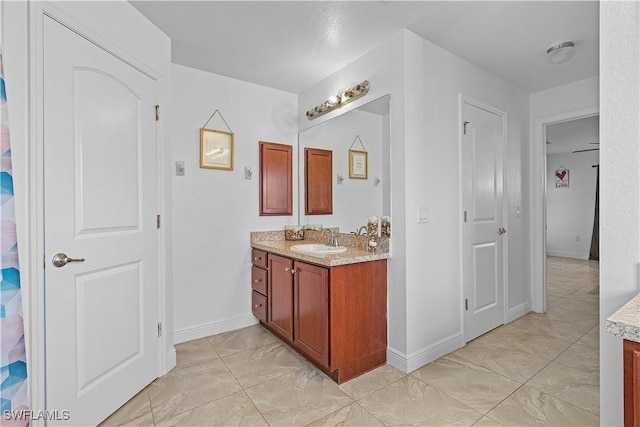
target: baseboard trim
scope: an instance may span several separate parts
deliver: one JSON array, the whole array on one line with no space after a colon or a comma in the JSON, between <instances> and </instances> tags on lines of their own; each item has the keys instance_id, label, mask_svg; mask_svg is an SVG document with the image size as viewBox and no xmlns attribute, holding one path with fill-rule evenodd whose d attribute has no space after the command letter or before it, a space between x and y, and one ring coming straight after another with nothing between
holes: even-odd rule
<instances>
[{"instance_id":1,"label":"baseboard trim","mask_svg":"<svg viewBox=\"0 0 640 427\"><path fill-rule=\"evenodd\" d=\"M573 252L561 251L547 250L546 253L547 256L560 257L578 259L584 260L588 260L589 258L589 254L579 253Z\"/></svg>"},{"instance_id":2,"label":"baseboard trim","mask_svg":"<svg viewBox=\"0 0 640 427\"><path fill-rule=\"evenodd\" d=\"M176 350L174 346L172 346L166 357L166 371L163 375L167 373L177 366L177 355Z\"/></svg>"},{"instance_id":3,"label":"baseboard trim","mask_svg":"<svg viewBox=\"0 0 640 427\"><path fill-rule=\"evenodd\" d=\"M405 373L408 373L407 355L391 347L387 347L387 364L388 364Z\"/></svg>"},{"instance_id":4,"label":"baseboard trim","mask_svg":"<svg viewBox=\"0 0 640 427\"><path fill-rule=\"evenodd\" d=\"M508 324L532 311L532 301L529 301L509 309L508 318Z\"/></svg>"},{"instance_id":5,"label":"baseboard trim","mask_svg":"<svg viewBox=\"0 0 640 427\"><path fill-rule=\"evenodd\" d=\"M461 333L457 333L441 340L422 349L407 355L391 347L387 347L387 363L405 373L409 373L431 362L456 350L464 346L463 338Z\"/></svg>"},{"instance_id":6,"label":"baseboard trim","mask_svg":"<svg viewBox=\"0 0 640 427\"><path fill-rule=\"evenodd\" d=\"M203 324L174 331L174 344L177 344L217 334L252 326L258 323L258 319L252 315Z\"/></svg>"}]
</instances>

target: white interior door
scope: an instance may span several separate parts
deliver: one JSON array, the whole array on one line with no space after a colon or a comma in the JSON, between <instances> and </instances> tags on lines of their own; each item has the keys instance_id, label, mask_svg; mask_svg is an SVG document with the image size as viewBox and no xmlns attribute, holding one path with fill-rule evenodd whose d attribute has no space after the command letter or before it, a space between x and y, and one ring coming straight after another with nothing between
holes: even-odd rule
<instances>
[{"instance_id":1,"label":"white interior door","mask_svg":"<svg viewBox=\"0 0 640 427\"><path fill-rule=\"evenodd\" d=\"M505 304L504 287L504 238L503 207L504 167L503 116L499 114L463 101L462 106L462 115L465 125L462 141L462 197L464 214L463 235L463 288L465 301L464 314L464 337L467 342L504 323Z\"/></svg>"},{"instance_id":2,"label":"white interior door","mask_svg":"<svg viewBox=\"0 0 640 427\"><path fill-rule=\"evenodd\" d=\"M52 19L44 17L44 141L45 239L46 401L49 410L69 410L69 425L95 425L156 378L158 359L158 269L155 112L156 83L150 78ZM57 253L84 260L56 267L52 261ZM59 255L60 265L67 259Z\"/></svg>"}]
</instances>

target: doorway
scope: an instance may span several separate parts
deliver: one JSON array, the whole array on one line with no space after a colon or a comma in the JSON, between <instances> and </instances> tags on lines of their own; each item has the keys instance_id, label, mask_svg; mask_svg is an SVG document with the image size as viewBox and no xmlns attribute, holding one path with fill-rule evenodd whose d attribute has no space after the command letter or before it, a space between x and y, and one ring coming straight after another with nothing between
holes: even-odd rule
<instances>
[{"instance_id":1,"label":"doorway","mask_svg":"<svg viewBox=\"0 0 640 427\"><path fill-rule=\"evenodd\" d=\"M547 162L546 175L547 179L546 232L546 248L547 256L586 260L590 259L598 259L598 218L596 207L597 203L599 158L599 115L585 117L546 125L546 156Z\"/></svg>"},{"instance_id":2,"label":"doorway","mask_svg":"<svg viewBox=\"0 0 640 427\"><path fill-rule=\"evenodd\" d=\"M560 123L599 115L599 106L594 106L581 109L541 117L535 120L534 129L532 168L532 180L533 178L531 205L532 219L532 232L531 247L532 259L531 282L532 311L539 313L545 313L547 307L546 282L547 270L546 266L547 246L547 189L553 182L549 183L547 179L547 126Z\"/></svg>"}]
</instances>

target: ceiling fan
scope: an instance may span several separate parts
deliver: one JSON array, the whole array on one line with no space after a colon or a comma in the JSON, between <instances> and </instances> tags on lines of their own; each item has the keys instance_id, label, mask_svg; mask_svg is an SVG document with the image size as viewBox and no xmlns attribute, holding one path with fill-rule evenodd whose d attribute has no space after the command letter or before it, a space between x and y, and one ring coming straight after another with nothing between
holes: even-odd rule
<instances>
[{"instance_id":1,"label":"ceiling fan","mask_svg":"<svg viewBox=\"0 0 640 427\"><path fill-rule=\"evenodd\" d=\"M590 151L598 151L599 149L599 147L595 148L588 149L576 150L571 153L587 152ZM588 144L596 145L599 145L599 142L592 142Z\"/></svg>"}]
</instances>

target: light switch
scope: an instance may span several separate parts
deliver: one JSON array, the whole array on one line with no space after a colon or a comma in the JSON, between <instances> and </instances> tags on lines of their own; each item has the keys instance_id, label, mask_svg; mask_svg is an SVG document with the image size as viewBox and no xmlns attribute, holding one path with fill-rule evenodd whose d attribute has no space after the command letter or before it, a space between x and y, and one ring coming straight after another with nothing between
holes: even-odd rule
<instances>
[{"instance_id":1,"label":"light switch","mask_svg":"<svg viewBox=\"0 0 640 427\"><path fill-rule=\"evenodd\" d=\"M429 221L429 217L428 208L424 206L418 206L418 210L417 221L419 223L428 223Z\"/></svg>"},{"instance_id":2,"label":"light switch","mask_svg":"<svg viewBox=\"0 0 640 427\"><path fill-rule=\"evenodd\" d=\"M175 164L176 176L184 176L185 174L185 165L184 161L176 161Z\"/></svg>"},{"instance_id":3,"label":"light switch","mask_svg":"<svg viewBox=\"0 0 640 427\"><path fill-rule=\"evenodd\" d=\"M251 180L252 178L253 172L252 168L244 166L244 179L247 180Z\"/></svg>"}]
</instances>

